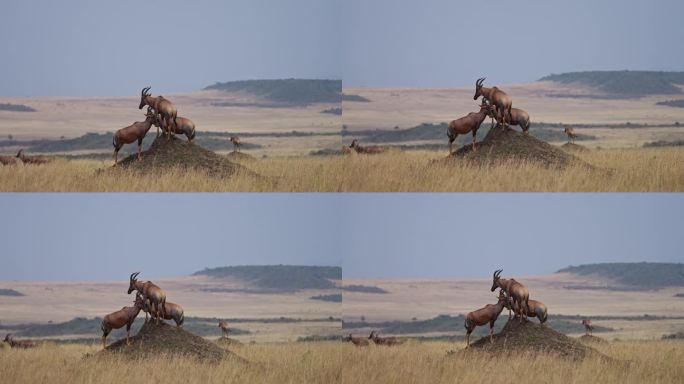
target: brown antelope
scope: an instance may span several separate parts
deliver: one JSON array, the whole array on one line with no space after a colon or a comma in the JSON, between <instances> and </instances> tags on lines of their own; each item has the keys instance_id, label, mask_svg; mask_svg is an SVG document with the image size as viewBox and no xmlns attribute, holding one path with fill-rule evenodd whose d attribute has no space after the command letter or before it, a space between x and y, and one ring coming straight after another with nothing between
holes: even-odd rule
<instances>
[{"instance_id":1,"label":"brown antelope","mask_svg":"<svg viewBox=\"0 0 684 384\"><path fill-rule=\"evenodd\" d=\"M356 153L363 154L378 154L382 153L386 151L386 148L381 147L377 146L372 146L364 147L360 146L357 139L354 139L350 145L349 148L354 150Z\"/></svg>"},{"instance_id":2,"label":"brown antelope","mask_svg":"<svg viewBox=\"0 0 684 384\"><path fill-rule=\"evenodd\" d=\"M528 299L528 310L524 313L526 317L534 317L539 318L540 324L544 324L547 320L547 308L545 304L539 301ZM505 304L505 308L509 310L509 320L511 316L510 313L512 307L511 305L512 299L508 296Z\"/></svg>"},{"instance_id":3,"label":"brown antelope","mask_svg":"<svg viewBox=\"0 0 684 384\"><path fill-rule=\"evenodd\" d=\"M149 281L145 282L138 281L137 278L140 272L137 272L130 275L128 294L130 294L134 291L140 292L146 300L149 300L150 304L150 315L156 319L156 323L159 324L159 319L166 316L164 312L166 299L166 293L161 288Z\"/></svg>"},{"instance_id":4,"label":"brown antelope","mask_svg":"<svg viewBox=\"0 0 684 384\"><path fill-rule=\"evenodd\" d=\"M16 159L15 157L7 156L0 156L0 164L5 165L15 165L16 163Z\"/></svg>"},{"instance_id":5,"label":"brown antelope","mask_svg":"<svg viewBox=\"0 0 684 384\"><path fill-rule=\"evenodd\" d=\"M399 340L394 337L379 337L375 331L371 331L370 336L367 338L371 340L377 345L391 346L403 344L403 342Z\"/></svg>"},{"instance_id":6,"label":"brown antelope","mask_svg":"<svg viewBox=\"0 0 684 384\"><path fill-rule=\"evenodd\" d=\"M574 128L569 126L565 126L564 129L564 133L568 136L568 140L569 144L570 142L574 143L574 142L577 137L577 135Z\"/></svg>"},{"instance_id":7,"label":"brown antelope","mask_svg":"<svg viewBox=\"0 0 684 384\"><path fill-rule=\"evenodd\" d=\"M528 304L529 298L529 291L525 286L513 279L506 279L500 278L501 269L494 272L493 279L493 284L490 291L493 292L498 288L502 289L512 300L513 310L516 315L520 316L520 322L522 322L525 313L530 313Z\"/></svg>"},{"instance_id":8,"label":"brown antelope","mask_svg":"<svg viewBox=\"0 0 684 384\"><path fill-rule=\"evenodd\" d=\"M585 329L585 335L590 335L593 331L594 327L593 327L591 319L583 319L582 321L582 325L584 325Z\"/></svg>"},{"instance_id":9,"label":"brown antelope","mask_svg":"<svg viewBox=\"0 0 684 384\"><path fill-rule=\"evenodd\" d=\"M129 345L130 329L137 316L144 305L143 301L140 297L136 297L134 304L131 308L127 306L117 311L104 316L101 325L101 329L103 332L102 340L103 348L106 348L106 338L113 329L121 329L125 324L127 333L126 338L126 344Z\"/></svg>"},{"instance_id":10,"label":"brown antelope","mask_svg":"<svg viewBox=\"0 0 684 384\"><path fill-rule=\"evenodd\" d=\"M7 343L8 343L11 348L31 348L35 347L35 345L32 341L28 340L15 340L12 335L13 334L7 334L4 340L3 341Z\"/></svg>"},{"instance_id":11,"label":"brown antelope","mask_svg":"<svg viewBox=\"0 0 684 384\"><path fill-rule=\"evenodd\" d=\"M530 119L529 114L525 111L521 109L515 108L511 108L510 114L506 117L510 125L516 125L522 128L523 133L528 133L530 125ZM490 110L490 114L488 116L494 118L493 110Z\"/></svg>"},{"instance_id":12,"label":"brown antelope","mask_svg":"<svg viewBox=\"0 0 684 384\"><path fill-rule=\"evenodd\" d=\"M474 98L476 101L481 95L494 107L494 117L498 123L503 125L505 128L508 124L508 118L511 114L512 103L511 99L507 94L496 87L483 87L483 82L486 78L482 77L476 81L476 88Z\"/></svg>"},{"instance_id":13,"label":"brown antelope","mask_svg":"<svg viewBox=\"0 0 684 384\"><path fill-rule=\"evenodd\" d=\"M234 146L234 151L240 152L241 142L239 137L237 136L230 136L230 140L231 142Z\"/></svg>"},{"instance_id":14,"label":"brown antelope","mask_svg":"<svg viewBox=\"0 0 684 384\"><path fill-rule=\"evenodd\" d=\"M480 111L476 112L472 112L467 115L456 120L451 121L448 125L447 131L447 135L449 139L449 156L452 156L452 146L454 142L459 134L465 134L472 131L472 148L475 153L476 149L476 137L477 131L486 117L491 113L491 107L485 103L480 104Z\"/></svg>"},{"instance_id":15,"label":"brown antelope","mask_svg":"<svg viewBox=\"0 0 684 384\"><path fill-rule=\"evenodd\" d=\"M15 157L20 159L24 164L45 164L50 162L53 160L49 157L45 156L27 156L23 154L23 149L20 149Z\"/></svg>"},{"instance_id":16,"label":"brown antelope","mask_svg":"<svg viewBox=\"0 0 684 384\"><path fill-rule=\"evenodd\" d=\"M228 338L229 330L228 324L227 321L223 320L219 320L218 325L219 329L220 327L222 331L222 337L227 338Z\"/></svg>"},{"instance_id":17,"label":"brown antelope","mask_svg":"<svg viewBox=\"0 0 684 384\"><path fill-rule=\"evenodd\" d=\"M112 142L114 149L113 157L115 161L114 167L118 165L118 153L124 144L129 144L134 142L137 140L138 144L137 153L137 159L141 161L141 154L142 142L150 128L156 121L156 117L151 107L148 107L145 121L141 122L136 122L129 126L119 129L114 133Z\"/></svg>"},{"instance_id":18,"label":"brown antelope","mask_svg":"<svg viewBox=\"0 0 684 384\"><path fill-rule=\"evenodd\" d=\"M360 347L367 346L370 344L369 343L368 339L363 338L359 337L353 337L351 333L350 334L342 340L352 342L355 346Z\"/></svg>"},{"instance_id":19,"label":"brown antelope","mask_svg":"<svg viewBox=\"0 0 684 384\"><path fill-rule=\"evenodd\" d=\"M490 329L489 333L490 337L490 343L493 343L493 328L495 323L505 306L507 300L508 300L503 290L500 290L497 304L488 304L484 307L468 313L465 317L464 327L466 328L467 349L469 346L470 335L477 326L481 326L489 323Z\"/></svg>"},{"instance_id":20,"label":"brown antelope","mask_svg":"<svg viewBox=\"0 0 684 384\"><path fill-rule=\"evenodd\" d=\"M182 327L184 322L184 311L182 307L178 304L166 301L164 304L162 319L166 320L173 320L177 327ZM136 292L136 298L140 298L144 304L142 309L145 313L145 320L147 323L148 313L151 313L151 308L150 301L143 296L140 292Z\"/></svg>"},{"instance_id":21,"label":"brown antelope","mask_svg":"<svg viewBox=\"0 0 684 384\"><path fill-rule=\"evenodd\" d=\"M162 96L154 97L148 92L152 87L144 87L141 92L141 100L138 108L141 109L146 105L152 108L158 116L161 129L167 133L169 140L171 136L171 132L175 132L177 130L175 125L177 114L177 109L174 104ZM157 131L157 136L159 136L159 127ZM173 128L169 128L172 124Z\"/></svg>"}]
</instances>

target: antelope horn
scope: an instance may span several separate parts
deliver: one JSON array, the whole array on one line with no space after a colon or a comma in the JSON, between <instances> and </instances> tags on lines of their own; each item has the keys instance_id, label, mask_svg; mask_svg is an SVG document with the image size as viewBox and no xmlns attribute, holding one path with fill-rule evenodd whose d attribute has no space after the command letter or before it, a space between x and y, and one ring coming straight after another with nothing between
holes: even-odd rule
<instances>
[{"instance_id":1,"label":"antelope horn","mask_svg":"<svg viewBox=\"0 0 684 384\"><path fill-rule=\"evenodd\" d=\"M146 96L148 91L151 89L151 86L150 86L143 88L143 89L141 93L142 96Z\"/></svg>"},{"instance_id":2,"label":"antelope horn","mask_svg":"<svg viewBox=\"0 0 684 384\"><path fill-rule=\"evenodd\" d=\"M140 273L141 272L137 272L132 274L131 273L130 280L134 280Z\"/></svg>"}]
</instances>

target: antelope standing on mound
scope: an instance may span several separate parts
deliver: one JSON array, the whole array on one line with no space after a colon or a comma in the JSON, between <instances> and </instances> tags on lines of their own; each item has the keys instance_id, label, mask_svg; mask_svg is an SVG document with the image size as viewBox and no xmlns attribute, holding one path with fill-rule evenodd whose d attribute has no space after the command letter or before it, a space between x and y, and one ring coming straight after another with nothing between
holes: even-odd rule
<instances>
[{"instance_id":1,"label":"antelope standing on mound","mask_svg":"<svg viewBox=\"0 0 684 384\"><path fill-rule=\"evenodd\" d=\"M50 162L53 160L49 157L40 155L36 156L28 156L23 154L24 149L20 149L15 157L18 158L25 164L45 164Z\"/></svg>"},{"instance_id":2,"label":"antelope standing on mound","mask_svg":"<svg viewBox=\"0 0 684 384\"><path fill-rule=\"evenodd\" d=\"M466 329L467 348L469 348L469 343L470 335L477 326L481 326L489 323L489 327L490 343L493 343L493 328L495 323L505 306L507 300L508 300L503 290L500 290L497 304L488 304L484 307L468 313L465 317L465 321L464 326Z\"/></svg>"},{"instance_id":3,"label":"antelope standing on mound","mask_svg":"<svg viewBox=\"0 0 684 384\"><path fill-rule=\"evenodd\" d=\"M15 340L12 335L13 334L7 334L4 340L3 341L7 343L8 343L11 348L31 348L35 347L35 345L32 341L28 340Z\"/></svg>"},{"instance_id":4,"label":"antelope standing on mound","mask_svg":"<svg viewBox=\"0 0 684 384\"><path fill-rule=\"evenodd\" d=\"M399 340L394 337L379 337L375 331L372 331L369 336L368 339L372 340L376 345L392 346L402 344L403 342Z\"/></svg>"},{"instance_id":5,"label":"antelope standing on mound","mask_svg":"<svg viewBox=\"0 0 684 384\"><path fill-rule=\"evenodd\" d=\"M16 159L15 157L7 156L0 156L0 164L5 165L15 165L16 163Z\"/></svg>"},{"instance_id":6,"label":"antelope standing on mound","mask_svg":"<svg viewBox=\"0 0 684 384\"><path fill-rule=\"evenodd\" d=\"M222 331L222 337L224 338L228 338L229 333L229 329L228 324L225 320L219 320L218 325L219 329L220 327Z\"/></svg>"},{"instance_id":7,"label":"antelope standing on mound","mask_svg":"<svg viewBox=\"0 0 684 384\"><path fill-rule=\"evenodd\" d=\"M130 275L128 294L130 294L134 291L140 292L150 303L150 315L156 319L156 324L159 324L159 319L165 317L164 311L166 299L166 293L159 287L150 281L144 282L139 281L136 279L140 272L137 272Z\"/></svg>"},{"instance_id":8,"label":"antelope standing on mound","mask_svg":"<svg viewBox=\"0 0 684 384\"><path fill-rule=\"evenodd\" d=\"M386 151L386 148L384 148L377 146L372 146L364 147L360 146L357 139L354 139L350 145L349 148L354 150L356 153L363 154L378 154L382 153Z\"/></svg>"},{"instance_id":9,"label":"antelope standing on mound","mask_svg":"<svg viewBox=\"0 0 684 384\"><path fill-rule=\"evenodd\" d=\"M175 135L176 134L181 134L185 135L188 140L188 142L193 143L195 138L195 125L193 121L187 118L179 116L175 118L173 127L171 127L171 133ZM155 116L154 124L157 128L161 128L162 126L159 116ZM165 130L163 133L167 133Z\"/></svg>"},{"instance_id":10,"label":"antelope standing on mound","mask_svg":"<svg viewBox=\"0 0 684 384\"><path fill-rule=\"evenodd\" d=\"M476 153L476 137L477 131L486 117L491 113L491 107L485 103L480 104L480 111L476 112L472 112L467 115L456 120L451 121L449 124L446 132L449 139L448 145L449 149L449 156L451 156L453 143L459 134L465 134L472 131L472 150Z\"/></svg>"},{"instance_id":11,"label":"antelope standing on mound","mask_svg":"<svg viewBox=\"0 0 684 384\"><path fill-rule=\"evenodd\" d=\"M522 128L523 133L528 133L530 125L530 119L529 114L525 111L521 109L515 108L511 108L510 114L507 115L507 120L510 125L516 125ZM491 108L490 112L489 117L495 118L493 111Z\"/></svg>"},{"instance_id":12,"label":"antelope standing on mound","mask_svg":"<svg viewBox=\"0 0 684 384\"><path fill-rule=\"evenodd\" d=\"M546 324L548 312L545 304L539 301L528 299L528 310L524 313L526 317L534 317L538 318L541 324ZM509 310L509 320L511 316L510 314L512 299L508 296L505 304L505 308Z\"/></svg>"},{"instance_id":13,"label":"antelope standing on mound","mask_svg":"<svg viewBox=\"0 0 684 384\"><path fill-rule=\"evenodd\" d=\"M352 343L356 346L358 347L367 346L369 345L369 340L361 337L353 337L351 333L350 334L342 340L347 341L348 341Z\"/></svg>"},{"instance_id":14,"label":"antelope standing on mound","mask_svg":"<svg viewBox=\"0 0 684 384\"><path fill-rule=\"evenodd\" d=\"M103 333L102 340L103 348L106 348L106 338L113 329L121 329L125 324L127 333L126 338L126 344L130 345L129 339L130 337L130 329L137 316L144 305L143 301L140 297L136 297L134 304L131 308L127 306L117 311L104 316L101 325L101 329Z\"/></svg>"},{"instance_id":15,"label":"antelope standing on mound","mask_svg":"<svg viewBox=\"0 0 684 384\"><path fill-rule=\"evenodd\" d=\"M510 298L512 300L513 310L516 315L520 316L520 322L522 322L524 314L530 313L528 304L529 298L529 291L525 286L513 279L506 279L500 278L501 269L494 272L493 277L493 283L490 291L493 292L498 288L502 289Z\"/></svg>"},{"instance_id":16,"label":"antelope standing on mound","mask_svg":"<svg viewBox=\"0 0 684 384\"><path fill-rule=\"evenodd\" d=\"M501 123L504 128L509 124L508 119L511 115L512 102L510 97L507 94L496 87L483 87L483 82L486 78L482 77L476 81L476 88L474 98L475 101L481 96L488 101L490 105L494 108L494 117L500 125Z\"/></svg>"},{"instance_id":17,"label":"antelope standing on mound","mask_svg":"<svg viewBox=\"0 0 684 384\"><path fill-rule=\"evenodd\" d=\"M591 335L593 331L594 328L590 319L583 319L582 321L582 325L584 325L585 329L585 335Z\"/></svg>"},{"instance_id":18,"label":"antelope standing on mound","mask_svg":"<svg viewBox=\"0 0 684 384\"><path fill-rule=\"evenodd\" d=\"M239 137L237 136L230 136L230 140L234 147L234 151L240 152L241 142Z\"/></svg>"},{"instance_id":19,"label":"antelope standing on mound","mask_svg":"<svg viewBox=\"0 0 684 384\"><path fill-rule=\"evenodd\" d=\"M184 311L182 307L178 304L166 301L163 308L162 313L163 313L162 318L165 320L173 320L177 327L182 327L184 322ZM142 309L145 313L145 321L147 322L149 312L151 315L151 306L150 301L146 298L139 292L136 293L136 298L140 298L143 303L143 307Z\"/></svg>"},{"instance_id":20,"label":"antelope standing on mound","mask_svg":"<svg viewBox=\"0 0 684 384\"><path fill-rule=\"evenodd\" d=\"M568 143L572 142L573 144L577 136L577 135L574 128L569 126L565 126L564 128L564 132L568 137Z\"/></svg>"},{"instance_id":21,"label":"antelope standing on mound","mask_svg":"<svg viewBox=\"0 0 684 384\"><path fill-rule=\"evenodd\" d=\"M141 92L141 100L138 108L141 109L146 105L152 108L158 116L161 129L167 133L167 138L170 139L171 133L176 131L175 123L177 116L177 109L175 105L162 96L154 97L148 92L152 87L144 87ZM157 136L159 136L159 127L157 131Z\"/></svg>"},{"instance_id":22,"label":"antelope standing on mound","mask_svg":"<svg viewBox=\"0 0 684 384\"><path fill-rule=\"evenodd\" d=\"M113 142L112 142L114 149L113 158L115 161L114 167L118 165L118 151L126 144L134 143L137 139L138 144L137 153L137 158L139 162L141 159L141 154L142 142L150 128L156 122L156 118L155 114L150 107L148 107L145 121L141 122L136 122L131 125L116 131L113 136Z\"/></svg>"}]
</instances>

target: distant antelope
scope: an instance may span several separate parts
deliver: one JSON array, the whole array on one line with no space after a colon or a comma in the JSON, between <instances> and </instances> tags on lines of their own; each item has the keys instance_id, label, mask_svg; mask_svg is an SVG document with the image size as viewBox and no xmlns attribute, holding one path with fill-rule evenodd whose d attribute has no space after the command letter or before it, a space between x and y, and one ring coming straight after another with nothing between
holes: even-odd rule
<instances>
[{"instance_id":1,"label":"distant antelope","mask_svg":"<svg viewBox=\"0 0 684 384\"><path fill-rule=\"evenodd\" d=\"M149 93L148 93L151 87L144 87L141 92L141 100L138 108L141 109L146 105L152 108L155 112L155 113L159 118L160 125L163 131L167 132L168 137L170 140L171 133L176 131L175 125L177 114L177 109L175 105L162 96L154 97ZM157 131L157 136L159 136L159 128ZM173 125L174 127L168 128Z\"/></svg>"},{"instance_id":2,"label":"distant antelope","mask_svg":"<svg viewBox=\"0 0 684 384\"><path fill-rule=\"evenodd\" d=\"M28 340L15 340L12 336L12 334L7 334L4 340L3 341L7 343L8 343L11 348L31 348L35 347L35 345L32 341Z\"/></svg>"},{"instance_id":3,"label":"distant antelope","mask_svg":"<svg viewBox=\"0 0 684 384\"><path fill-rule=\"evenodd\" d=\"M223 320L219 320L218 325L219 329L220 327L222 331L222 337L227 338L228 338L229 333L229 329L227 321Z\"/></svg>"},{"instance_id":4,"label":"distant antelope","mask_svg":"<svg viewBox=\"0 0 684 384\"><path fill-rule=\"evenodd\" d=\"M45 156L27 156L23 154L23 149L20 149L15 157L18 158L25 164L45 164L50 162L53 160L49 157Z\"/></svg>"},{"instance_id":5,"label":"distant antelope","mask_svg":"<svg viewBox=\"0 0 684 384\"><path fill-rule=\"evenodd\" d=\"M178 304L167 301L164 303L164 307L162 311L162 318L165 320L173 320L177 327L182 327L184 322L184 311L182 307ZM144 297L140 292L137 292L136 297L141 299L144 304L142 309L145 313L146 318L145 321L147 321L147 317L148 313L152 313L151 305L149 300Z\"/></svg>"},{"instance_id":6,"label":"distant antelope","mask_svg":"<svg viewBox=\"0 0 684 384\"><path fill-rule=\"evenodd\" d=\"M465 321L464 326L466 329L467 349L469 346L470 335L477 326L481 326L489 323L490 329L489 336L490 334L490 343L493 343L493 329L495 322L505 306L507 298L503 290L500 290L497 304L488 304L484 307L469 313L465 316Z\"/></svg>"},{"instance_id":7,"label":"distant antelope","mask_svg":"<svg viewBox=\"0 0 684 384\"><path fill-rule=\"evenodd\" d=\"M237 136L230 136L230 140L231 142L234 146L234 151L240 152L241 142L240 138Z\"/></svg>"},{"instance_id":8,"label":"distant antelope","mask_svg":"<svg viewBox=\"0 0 684 384\"><path fill-rule=\"evenodd\" d=\"M526 312L524 313L526 317L534 317L538 318L541 324L546 324L548 312L545 304L539 301L528 299L528 307ZM505 304L505 308L509 310L509 320L510 318L510 311L512 307L511 305L512 301L511 297L507 296L507 299Z\"/></svg>"},{"instance_id":9,"label":"distant antelope","mask_svg":"<svg viewBox=\"0 0 684 384\"><path fill-rule=\"evenodd\" d=\"M593 332L594 327L593 327L591 319L583 319L582 321L582 325L584 325L585 329L585 335L591 335Z\"/></svg>"},{"instance_id":10,"label":"distant antelope","mask_svg":"<svg viewBox=\"0 0 684 384\"><path fill-rule=\"evenodd\" d=\"M393 346L402 344L403 342L399 340L394 337L379 337L375 331L372 331L368 339L372 340L376 345Z\"/></svg>"},{"instance_id":11,"label":"distant antelope","mask_svg":"<svg viewBox=\"0 0 684 384\"><path fill-rule=\"evenodd\" d=\"M565 126L564 128L564 132L568 136L568 140L569 144L570 142L574 143L574 142L577 137L577 135L574 128L569 126Z\"/></svg>"},{"instance_id":12,"label":"distant antelope","mask_svg":"<svg viewBox=\"0 0 684 384\"><path fill-rule=\"evenodd\" d=\"M386 148L381 147L377 146L360 146L357 139L354 139L350 145L349 148L360 154L378 154L382 153L386 151Z\"/></svg>"},{"instance_id":13,"label":"distant antelope","mask_svg":"<svg viewBox=\"0 0 684 384\"><path fill-rule=\"evenodd\" d=\"M156 319L156 323L159 324L159 319L165 317L164 311L166 299L166 293L161 288L149 281L145 282L144 283L136 279L140 272L137 272L130 275L128 294L130 294L134 291L140 292L146 299L150 301L150 315Z\"/></svg>"},{"instance_id":14,"label":"distant antelope","mask_svg":"<svg viewBox=\"0 0 684 384\"><path fill-rule=\"evenodd\" d=\"M494 107L494 118L506 128L509 122L508 119L511 115L512 103L511 99L507 94L496 87L487 88L482 85L486 78L482 77L476 81L476 88L474 98L476 101L481 95Z\"/></svg>"},{"instance_id":15,"label":"distant antelope","mask_svg":"<svg viewBox=\"0 0 684 384\"><path fill-rule=\"evenodd\" d=\"M449 140L448 144L450 156L452 153L452 146L458 135L472 132L472 150L476 152L476 137L477 131L486 117L491 114L491 107L485 103L481 103L479 112L472 112L465 116L450 122L447 128L447 135Z\"/></svg>"},{"instance_id":16,"label":"distant antelope","mask_svg":"<svg viewBox=\"0 0 684 384\"><path fill-rule=\"evenodd\" d=\"M15 165L16 163L16 158L11 156L0 156L0 164L5 165Z\"/></svg>"},{"instance_id":17,"label":"distant antelope","mask_svg":"<svg viewBox=\"0 0 684 384\"><path fill-rule=\"evenodd\" d=\"M351 333L350 334L342 340L347 341L352 342L355 346L359 347L366 346L370 345L368 339L363 338L359 337L353 337Z\"/></svg>"},{"instance_id":18,"label":"distant antelope","mask_svg":"<svg viewBox=\"0 0 684 384\"><path fill-rule=\"evenodd\" d=\"M104 317L101 323L101 329L103 333L102 340L103 348L106 348L106 338L113 329L121 329L125 324L127 333L126 338L126 344L129 345L130 329L137 316L144 305L143 301L140 297L136 297L134 304L131 308L127 306L115 312L109 314Z\"/></svg>"},{"instance_id":19,"label":"distant antelope","mask_svg":"<svg viewBox=\"0 0 684 384\"><path fill-rule=\"evenodd\" d=\"M114 167L118 165L118 153L124 144L129 144L134 142L137 140L138 144L137 153L137 159L141 161L141 154L142 142L150 128L156 121L156 117L151 107L148 107L145 121L141 122L136 122L129 126L119 129L114 133L112 142L114 149L113 157L115 161Z\"/></svg>"},{"instance_id":20,"label":"distant antelope","mask_svg":"<svg viewBox=\"0 0 684 384\"><path fill-rule=\"evenodd\" d=\"M512 300L513 310L520 318L520 322L522 322L524 314L530 313L528 304L529 298L529 291L525 286L513 279L506 279L500 278L501 269L494 272L493 279L493 283L490 291L493 292L498 288L502 289Z\"/></svg>"}]
</instances>

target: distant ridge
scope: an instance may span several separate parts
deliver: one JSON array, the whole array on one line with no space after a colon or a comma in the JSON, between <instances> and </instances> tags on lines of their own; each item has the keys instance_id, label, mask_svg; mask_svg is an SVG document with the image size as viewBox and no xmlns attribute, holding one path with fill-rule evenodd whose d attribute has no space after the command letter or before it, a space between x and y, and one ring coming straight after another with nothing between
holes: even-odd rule
<instances>
[{"instance_id":1,"label":"distant ridge","mask_svg":"<svg viewBox=\"0 0 684 384\"><path fill-rule=\"evenodd\" d=\"M287 265L263 265L259 266L232 266L213 268L209 268L193 273L194 276L200 275L218 278L232 277L243 281L257 288L268 290L273 290L289 292L305 289L333 289L337 286L334 281L342 279L342 271L341 267L335 266L309 266Z\"/></svg>"},{"instance_id":2,"label":"distant ridge","mask_svg":"<svg viewBox=\"0 0 684 384\"><path fill-rule=\"evenodd\" d=\"M657 289L676 286L684 286L684 263L669 263L639 262L637 263L606 263L590 264L575 266L571 266L558 270L557 273L570 273L578 275L595 275L606 279L614 283L610 288L617 289Z\"/></svg>"},{"instance_id":3,"label":"distant ridge","mask_svg":"<svg viewBox=\"0 0 684 384\"><path fill-rule=\"evenodd\" d=\"M622 70L620 71L595 71L573 72L558 74L552 74L541 78L540 81L552 81L562 83L575 83L593 87L605 93L605 96L622 97L627 98L663 94L682 94L682 89L677 85L684 85L684 72L644 71L638 71Z\"/></svg>"},{"instance_id":4,"label":"distant ridge","mask_svg":"<svg viewBox=\"0 0 684 384\"><path fill-rule=\"evenodd\" d=\"M341 103L342 97L342 80L316 79L299 79L291 78L288 79L248 80L224 82L218 82L213 85L208 86L203 90L217 90L227 92L245 92L265 99L269 101L291 105L306 105L316 103Z\"/></svg>"}]
</instances>

